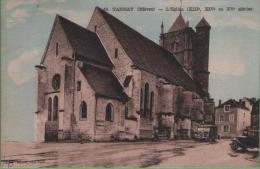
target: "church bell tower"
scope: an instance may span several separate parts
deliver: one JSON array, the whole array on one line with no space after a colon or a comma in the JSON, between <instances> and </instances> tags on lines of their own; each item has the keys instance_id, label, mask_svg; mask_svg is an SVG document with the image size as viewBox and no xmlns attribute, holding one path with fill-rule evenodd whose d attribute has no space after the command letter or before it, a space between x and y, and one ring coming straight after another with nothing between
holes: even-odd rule
<instances>
[{"instance_id":1,"label":"church bell tower","mask_svg":"<svg viewBox=\"0 0 260 169\"><path fill-rule=\"evenodd\" d=\"M194 80L198 81L202 86L204 91L208 92L209 73L208 69L209 55L209 45L210 31L211 27L205 19L204 16L196 26L196 31L191 27L189 27L189 21L185 22L181 12L180 13L173 24L172 24L168 31L169 32L164 33L164 26L162 22L161 27L161 31L160 38L159 42L162 47L172 53L173 55Z\"/></svg>"},{"instance_id":2,"label":"church bell tower","mask_svg":"<svg viewBox=\"0 0 260 169\"><path fill-rule=\"evenodd\" d=\"M193 57L193 48L192 44L194 33L193 29L189 27L189 22L185 22L181 12L177 18L170 28L167 33L164 33L163 29L163 25L161 26L160 45L161 46L169 51L174 54L176 58L179 62L186 70L192 77L193 75L192 66L193 60L192 55Z\"/></svg>"}]
</instances>

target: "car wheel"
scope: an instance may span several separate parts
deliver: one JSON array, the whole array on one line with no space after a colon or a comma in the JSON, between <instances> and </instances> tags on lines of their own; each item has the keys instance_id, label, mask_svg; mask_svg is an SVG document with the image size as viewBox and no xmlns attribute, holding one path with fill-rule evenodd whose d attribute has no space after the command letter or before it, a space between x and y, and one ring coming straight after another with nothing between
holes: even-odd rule
<instances>
[{"instance_id":1,"label":"car wheel","mask_svg":"<svg viewBox=\"0 0 260 169\"><path fill-rule=\"evenodd\" d=\"M235 151L238 149L238 144L236 142L232 142L231 145L231 149Z\"/></svg>"}]
</instances>

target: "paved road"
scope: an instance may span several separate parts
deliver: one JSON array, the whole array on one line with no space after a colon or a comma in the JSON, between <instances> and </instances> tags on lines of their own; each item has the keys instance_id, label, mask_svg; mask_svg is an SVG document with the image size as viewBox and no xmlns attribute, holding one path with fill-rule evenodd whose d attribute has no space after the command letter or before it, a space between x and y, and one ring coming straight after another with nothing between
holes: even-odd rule
<instances>
[{"instance_id":1,"label":"paved road","mask_svg":"<svg viewBox=\"0 0 260 169\"><path fill-rule=\"evenodd\" d=\"M6 167L53 167L58 166L75 167L84 166L95 167L99 166L110 167L120 166L141 167L154 167L158 166L169 167L188 167L200 166L229 167L234 167L238 166L243 167L253 167L259 165L258 154L258 148L241 153L232 152L229 147L229 140L222 140L218 143L214 144L195 142L191 140L182 141L178 141L146 142L137 142L107 143L87 143L83 144L75 143L49 143L41 144L18 142L5 142L1 143L2 165Z\"/></svg>"}]
</instances>

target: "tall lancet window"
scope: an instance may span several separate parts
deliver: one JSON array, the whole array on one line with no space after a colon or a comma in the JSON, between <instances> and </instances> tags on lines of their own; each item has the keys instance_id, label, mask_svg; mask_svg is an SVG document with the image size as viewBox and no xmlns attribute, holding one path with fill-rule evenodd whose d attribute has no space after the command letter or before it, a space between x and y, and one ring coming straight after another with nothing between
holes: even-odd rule
<instances>
[{"instance_id":1,"label":"tall lancet window","mask_svg":"<svg viewBox=\"0 0 260 169\"><path fill-rule=\"evenodd\" d=\"M82 101L80 105L80 116L81 118L80 119L82 120L87 118L87 105L85 101Z\"/></svg>"},{"instance_id":2,"label":"tall lancet window","mask_svg":"<svg viewBox=\"0 0 260 169\"><path fill-rule=\"evenodd\" d=\"M58 117L58 98L59 97L55 96L53 102L53 120L56 121L57 121Z\"/></svg>"},{"instance_id":3,"label":"tall lancet window","mask_svg":"<svg viewBox=\"0 0 260 169\"><path fill-rule=\"evenodd\" d=\"M143 109L143 89L141 87L140 94L140 110L142 113Z\"/></svg>"},{"instance_id":4,"label":"tall lancet window","mask_svg":"<svg viewBox=\"0 0 260 169\"><path fill-rule=\"evenodd\" d=\"M148 106L149 98L149 85L147 82L145 85L145 89L144 93L145 91L144 96L144 117L148 117L147 116L149 112Z\"/></svg>"},{"instance_id":5,"label":"tall lancet window","mask_svg":"<svg viewBox=\"0 0 260 169\"><path fill-rule=\"evenodd\" d=\"M51 96L48 100L48 121L51 121L52 119L52 100Z\"/></svg>"},{"instance_id":6,"label":"tall lancet window","mask_svg":"<svg viewBox=\"0 0 260 169\"><path fill-rule=\"evenodd\" d=\"M152 114L154 105L154 92L151 92L150 101L150 109L149 118L151 119L152 118Z\"/></svg>"}]
</instances>

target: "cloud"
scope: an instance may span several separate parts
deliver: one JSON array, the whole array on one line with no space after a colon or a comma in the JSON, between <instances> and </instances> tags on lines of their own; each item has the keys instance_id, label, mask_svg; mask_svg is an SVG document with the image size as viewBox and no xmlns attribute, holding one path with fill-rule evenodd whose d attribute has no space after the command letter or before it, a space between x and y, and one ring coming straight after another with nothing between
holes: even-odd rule
<instances>
[{"instance_id":1,"label":"cloud","mask_svg":"<svg viewBox=\"0 0 260 169\"><path fill-rule=\"evenodd\" d=\"M210 73L211 72L219 74L235 76L242 76L244 75L246 71L246 67L245 63L238 59L233 57L226 57L226 58L221 60L215 61L211 64L209 66Z\"/></svg>"},{"instance_id":2,"label":"cloud","mask_svg":"<svg viewBox=\"0 0 260 169\"><path fill-rule=\"evenodd\" d=\"M27 12L29 11L25 9L17 9L15 10L14 10L6 20L5 22L5 26L8 28L10 28L16 25L17 24L21 23L25 23L27 18L31 16L31 13Z\"/></svg>"},{"instance_id":3,"label":"cloud","mask_svg":"<svg viewBox=\"0 0 260 169\"><path fill-rule=\"evenodd\" d=\"M46 2L46 0L7 0L6 3L6 8L7 10L11 10L12 9L20 6L24 6L29 5L36 4L44 2Z\"/></svg>"},{"instance_id":4,"label":"cloud","mask_svg":"<svg viewBox=\"0 0 260 169\"><path fill-rule=\"evenodd\" d=\"M237 15L235 16L230 16L222 17L215 14L213 14L209 12L204 12L200 13L201 17L204 16L206 19L213 27L218 28L232 27L248 29L259 31L260 31L260 24L257 17L252 16L248 16L242 15L238 17Z\"/></svg>"},{"instance_id":5,"label":"cloud","mask_svg":"<svg viewBox=\"0 0 260 169\"><path fill-rule=\"evenodd\" d=\"M8 66L8 74L11 79L18 85L21 85L27 82L34 76L34 72L33 65L35 65L36 64L38 60L39 50L37 49L31 49L33 50L23 52L23 53L10 62Z\"/></svg>"},{"instance_id":6,"label":"cloud","mask_svg":"<svg viewBox=\"0 0 260 169\"><path fill-rule=\"evenodd\" d=\"M64 3L66 1L64 0L53 0L57 3Z\"/></svg>"},{"instance_id":7,"label":"cloud","mask_svg":"<svg viewBox=\"0 0 260 169\"><path fill-rule=\"evenodd\" d=\"M19 9L15 10L12 14L11 12L11 17L18 18L16 17L20 18L23 18L31 16L27 10L23 9Z\"/></svg>"},{"instance_id":8,"label":"cloud","mask_svg":"<svg viewBox=\"0 0 260 169\"><path fill-rule=\"evenodd\" d=\"M65 11L65 9L55 8L39 8L39 11L46 14L59 14L63 15L67 17L73 21L79 24L84 25L87 23L90 18L92 14L92 12L86 10L82 11L70 10L66 9Z\"/></svg>"}]
</instances>

